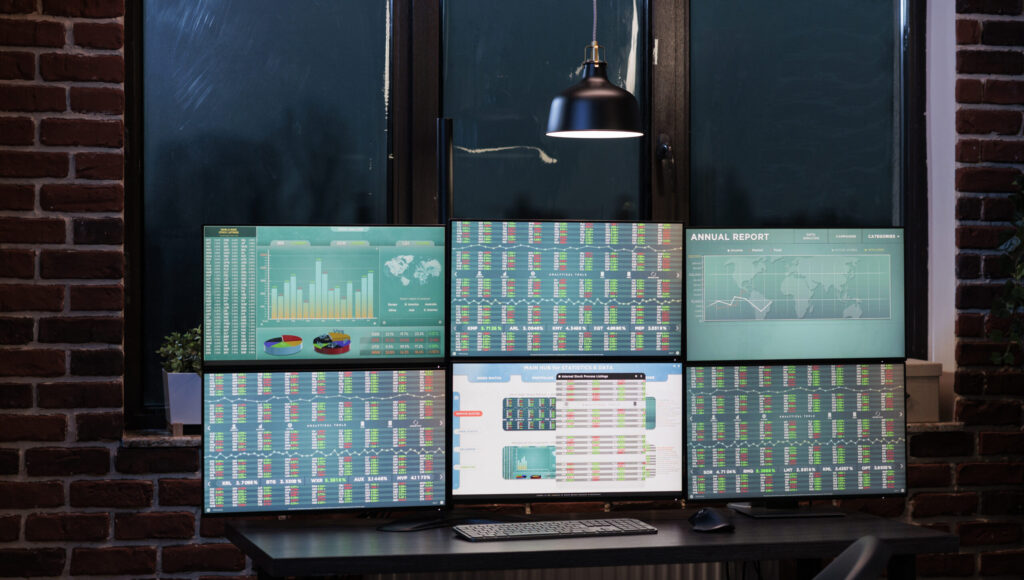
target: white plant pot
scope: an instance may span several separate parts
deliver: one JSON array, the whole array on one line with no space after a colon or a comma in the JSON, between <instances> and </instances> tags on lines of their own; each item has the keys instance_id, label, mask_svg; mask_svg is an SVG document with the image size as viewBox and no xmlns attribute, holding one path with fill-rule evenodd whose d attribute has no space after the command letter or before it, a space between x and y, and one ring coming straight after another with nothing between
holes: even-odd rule
<instances>
[{"instance_id":1,"label":"white plant pot","mask_svg":"<svg viewBox=\"0 0 1024 580\"><path fill-rule=\"evenodd\" d=\"M202 380L201 375L194 373L169 373L162 370L166 408L166 417L169 425L178 424L196 425L201 423L201 396Z\"/></svg>"}]
</instances>

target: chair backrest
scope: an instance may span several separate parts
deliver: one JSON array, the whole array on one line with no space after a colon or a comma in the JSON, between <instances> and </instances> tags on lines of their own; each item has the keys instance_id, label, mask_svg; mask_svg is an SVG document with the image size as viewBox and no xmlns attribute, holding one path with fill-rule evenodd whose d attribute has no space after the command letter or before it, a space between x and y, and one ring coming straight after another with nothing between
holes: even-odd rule
<instances>
[{"instance_id":1,"label":"chair backrest","mask_svg":"<svg viewBox=\"0 0 1024 580\"><path fill-rule=\"evenodd\" d=\"M813 580L876 580L886 567L890 554L889 548L874 536L864 536L854 542L840 553L837 557L816 576Z\"/></svg>"}]
</instances>

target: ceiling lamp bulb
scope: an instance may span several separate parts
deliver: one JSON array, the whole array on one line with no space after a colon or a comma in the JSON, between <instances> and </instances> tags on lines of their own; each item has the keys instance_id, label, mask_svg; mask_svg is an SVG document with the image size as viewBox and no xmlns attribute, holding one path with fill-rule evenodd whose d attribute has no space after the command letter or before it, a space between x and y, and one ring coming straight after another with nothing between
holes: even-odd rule
<instances>
[{"instance_id":1,"label":"ceiling lamp bulb","mask_svg":"<svg viewBox=\"0 0 1024 580\"><path fill-rule=\"evenodd\" d=\"M582 80L557 96L552 100L546 134L552 137L597 139L639 137L643 135L640 129L640 115L638 103L632 94L609 81L607 77L607 65L600 57L600 47L595 40L587 47Z\"/></svg>"}]
</instances>

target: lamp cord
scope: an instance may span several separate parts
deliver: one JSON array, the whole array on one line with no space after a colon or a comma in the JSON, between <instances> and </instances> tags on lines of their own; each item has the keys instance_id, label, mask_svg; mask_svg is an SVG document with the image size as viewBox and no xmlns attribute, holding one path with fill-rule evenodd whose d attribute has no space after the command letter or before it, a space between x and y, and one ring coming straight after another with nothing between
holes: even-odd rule
<instances>
[{"instance_id":1,"label":"lamp cord","mask_svg":"<svg viewBox=\"0 0 1024 580\"><path fill-rule=\"evenodd\" d=\"M597 30L597 0L593 0L593 19L592 40L595 45L596 44Z\"/></svg>"}]
</instances>

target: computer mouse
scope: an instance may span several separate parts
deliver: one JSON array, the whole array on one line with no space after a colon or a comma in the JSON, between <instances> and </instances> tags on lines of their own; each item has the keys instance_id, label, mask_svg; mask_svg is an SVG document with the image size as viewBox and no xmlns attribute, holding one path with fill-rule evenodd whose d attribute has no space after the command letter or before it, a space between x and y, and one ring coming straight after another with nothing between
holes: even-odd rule
<instances>
[{"instance_id":1,"label":"computer mouse","mask_svg":"<svg viewBox=\"0 0 1024 580\"><path fill-rule=\"evenodd\" d=\"M703 532L730 532L734 531L734 527L729 516L724 511L713 508L702 508L689 517L689 521L692 525L694 531Z\"/></svg>"}]
</instances>

